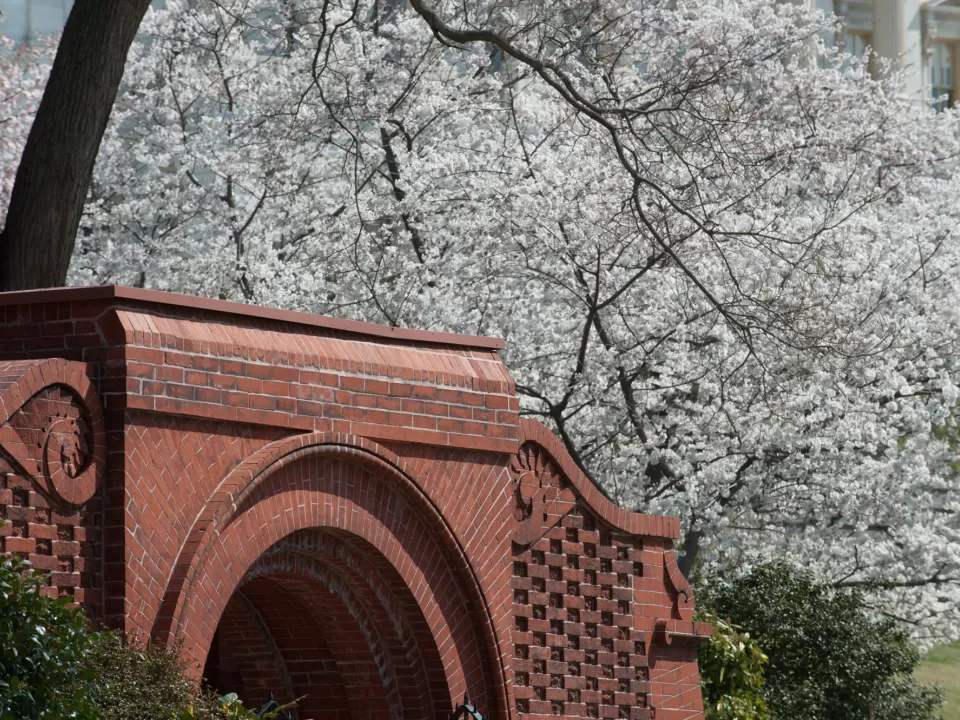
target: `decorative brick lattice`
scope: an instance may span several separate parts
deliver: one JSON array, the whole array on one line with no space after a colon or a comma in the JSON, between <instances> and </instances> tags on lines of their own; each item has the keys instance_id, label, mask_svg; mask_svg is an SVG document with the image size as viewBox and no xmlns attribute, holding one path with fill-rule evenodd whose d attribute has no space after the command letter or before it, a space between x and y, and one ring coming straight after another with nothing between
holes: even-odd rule
<instances>
[{"instance_id":1,"label":"decorative brick lattice","mask_svg":"<svg viewBox=\"0 0 960 720\"><path fill-rule=\"evenodd\" d=\"M89 508L83 517L78 513L64 514L51 509L47 500L33 489L31 481L11 472L11 468L0 458L0 552L14 554L30 561L35 569L49 573L44 594L61 597L67 596L87 605L95 614L97 593L80 587L90 588L94 586L93 576L97 565L91 538L90 527L96 524L94 508Z\"/></svg>"},{"instance_id":2,"label":"decorative brick lattice","mask_svg":"<svg viewBox=\"0 0 960 720\"><path fill-rule=\"evenodd\" d=\"M634 577L643 576L643 540L613 533L590 516L570 513L529 546L513 544L514 690L518 713L531 718L553 716L644 719L652 717L648 708L649 678L644 634L633 628Z\"/></svg>"}]
</instances>

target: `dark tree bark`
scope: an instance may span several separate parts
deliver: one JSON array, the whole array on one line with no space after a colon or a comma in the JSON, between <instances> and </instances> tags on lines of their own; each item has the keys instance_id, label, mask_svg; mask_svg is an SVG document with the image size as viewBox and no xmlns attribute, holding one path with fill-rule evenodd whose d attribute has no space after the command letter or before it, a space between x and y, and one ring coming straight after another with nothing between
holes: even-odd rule
<instances>
[{"instance_id":1,"label":"dark tree bark","mask_svg":"<svg viewBox=\"0 0 960 720\"><path fill-rule=\"evenodd\" d=\"M64 283L98 150L119 88L128 52L150 0L76 0L66 23L49 78L16 175L5 226L0 237L0 291L58 286Z\"/></svg>"}]
</instances>

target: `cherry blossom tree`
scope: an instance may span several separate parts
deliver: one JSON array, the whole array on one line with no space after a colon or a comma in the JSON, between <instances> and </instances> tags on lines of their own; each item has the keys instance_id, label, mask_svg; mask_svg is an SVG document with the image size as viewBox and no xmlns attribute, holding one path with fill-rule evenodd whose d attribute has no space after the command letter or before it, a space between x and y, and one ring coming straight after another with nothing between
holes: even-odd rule
<instances>
[{"instance_id":1,"label":"cherry blossom tree","mask_svg":"<svg viewBox=\"0 0 960 720\"><path fill-rule=\"evenodd\" d=\"M3 226L21 154L44 89L48 72L48 58L52 55L56 46L54 38L40 38L31 45L14 43L10 37L0 34L0 227Z\"/></svg>"},{"instance_id":2,"label":"cherry blossom tree","mask_svg":"<svg viewBox=\"0 0 960 720\"><path fill-rule=\"evenodd\" d=\"M957 118L903 97L898 77L872 80L865 66L822 43L833 21L795 4L765 0L438 2L387 0L228 0L204 3L170 0L165 10L148 14L128 58L124 83L100 152L70 276L73 283L116 282L412 326L503 335L526 413L550 423L586 473L623 506L682 517L684 571L709 575L777 556L804 564L838 585L868 587L878 610L912 624L920 638L960 634L960 487L956 467L958 220Z\"/></svg>"},{"instance_id":3,"label":"cherry blossom tree","mask_svg":"<svg viewBox=\"0 0 960 720\"><path fill-rule=\"evenodd\" d=\"M99 147L123 75L125 59L140 22L149 5L149 0L74 0L49 69L47 81L22 148L0 232L0 290L14 290L63 285Z\"/></svg>"}]
</instances>

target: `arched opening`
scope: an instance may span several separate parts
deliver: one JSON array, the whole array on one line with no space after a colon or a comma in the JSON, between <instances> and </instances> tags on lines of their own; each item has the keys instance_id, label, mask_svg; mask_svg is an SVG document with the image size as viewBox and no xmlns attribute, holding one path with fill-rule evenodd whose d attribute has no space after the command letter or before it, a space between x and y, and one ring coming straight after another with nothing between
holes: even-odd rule
<instances>
[{"instance_id":1,"label":"arched opening","mask_svg":"<svg viewBox=\"0 0 960 720\"><path fill-rule=\"evenodd\" d=\"M248 706L258 707L272 695L280 703L300 697L296 717L305 720L380 720L408 718L446 718L450 711L451 700L439 649L420 607L398 571L378 550L360 537L335 529L310 529L295 532L273 545L250 567L228 601L216 629L204 669L204 678L220 692L236 692Z\"/></svg>"},{"instance_id":2,"label":"arched opening","mask_svg":"<svg viewBox=\"0 0 960 720\"><path fill-rule=\"evenodd\" d=\"M491 612L476 575L442 515L420 489L402 459L364 439L319 435L289 437L262 448L227 476L198 517L179 554L153 627L152 637L161 642L179 642L194 677L203 672L215 687L240 694L251 704L272 692L277 700L306 695L297 718L333 718L326 703L347 705L337 718L447 718L454 704L466 694L491 717L508 716L508 690ZM269 662L273 671L257 671Z\"/></svg>"}]
</instances>

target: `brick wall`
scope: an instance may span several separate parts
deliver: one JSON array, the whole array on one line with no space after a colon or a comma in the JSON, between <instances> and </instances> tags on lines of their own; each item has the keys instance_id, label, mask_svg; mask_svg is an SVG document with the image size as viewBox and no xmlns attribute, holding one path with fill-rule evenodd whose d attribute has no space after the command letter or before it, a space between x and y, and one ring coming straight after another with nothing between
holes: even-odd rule
<instances>
[{"instance_id":1,"label":"brick wall","mask_svg":"<svg viewBox=\"0 0 960 720\"><path fill-rule=\"evenodd\" d=\"M703 716L696 658L700 638L710 633L710 625L692 622L693 593L676 568L671 541L680 533L676 521L622 512L607 499L581 474L553 434L540 424L526 420L521 423L521 446L511 465L516 487L516 524L513 530L512 554L514 698L517 715L534 720L558 716L642 720L686 720Z\"/></svg>"},{"instance_id":2,"label":"brick wall","mask_svg":"<svg viewBox=\"0 0 960 720\"><path fill-rule=\"evenodd\" d=\"M68 598L85 605L92 616L99 617L102 609L100 588L102 580L101 548L102 504L96 490L98 478L102 473L105 454L102 411L82 365L61 360L0 361L0 551L19 555L47 574L45 594Z\"/></svg>"},{"instance_id":3,"label":"brick wall","mask_svg":"<svg viewBox=\"0 0 960 720\"><path fill-rule=\"evenodd\" d=\"M558 439L543 426L520 418L513 383L498 356L500 341L393 329L123 288L94 288L0 294L0 540L3 552L22 554L50 574L47 593L71 596L108 624L165 641L181 640L193 673L258 704L271 693L281 701L302 695L300 718L444 717L465 692L489 717L542 719L548 716L695 720L702 717L695 649L710 627L692 623L693 594L677 569L671 546L680 529L676 519L634 514L614 506L576 467Z\"/></svg>"}]
</instances>

